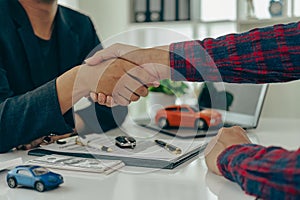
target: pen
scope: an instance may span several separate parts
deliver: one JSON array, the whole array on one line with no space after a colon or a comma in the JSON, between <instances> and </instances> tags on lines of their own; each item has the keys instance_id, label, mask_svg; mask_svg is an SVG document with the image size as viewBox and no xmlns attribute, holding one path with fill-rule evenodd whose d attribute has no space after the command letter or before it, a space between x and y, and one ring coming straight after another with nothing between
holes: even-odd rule
<instances>
[{"instance_id":1,"label":"pen","mask_svg":"<svg viewBox=\"0 0 300 200\"><path fill-rule=\"evenodd\" d=\"M155 140L155 143L164 148L172 153L177 154L181 154L182 150L181 152L181 149L171 144L169 144L163 141L159 140Z\"/></svg>"}]
</instances>

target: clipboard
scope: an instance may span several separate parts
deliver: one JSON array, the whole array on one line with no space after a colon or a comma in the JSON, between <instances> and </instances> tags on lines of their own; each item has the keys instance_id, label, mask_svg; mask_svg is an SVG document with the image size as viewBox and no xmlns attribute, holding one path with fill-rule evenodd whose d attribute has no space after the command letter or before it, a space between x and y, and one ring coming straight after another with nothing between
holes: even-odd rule
<instances>
[{"instance_id":1,"label":"clipboard","mask_svg":"<svg viewBox=\"0 0 300 200\"><path fill-rule=\"evenodd\" d=\"M152 168L169 169L173 169L189 160L194 157L198 155L202 150L204 150L205 146L204 146L200 148L202 149L197 150L182 158L174 161L166 161L151 159L126 158L122 157L107 156L103 156L99 155L99 156L91 154L78 153L74 153L68 152L70 153L62 152L58 152L49 150L41 149L33 149L28 152L28 155L38 156L42 156L54 154L79 157L88 158L102 159L117 160L121 160L128 166L145 167Z\"/></svg>"},{"instance_id":2,"label":"clipboard","mask_svg":"<svg viewBox=\"0 0 300 200\"><path fill-rule=\"evenodd\" d=\"M148 147L146 151L142 151L137 154L135 154L126 149L124 152L120 151L119 149L114 152L106 152L85 147L80 148L76 150L61 150L60 145L55 143L34 149L28 151L28 155L41 156L55 154L70 156L89 158L101 159L114 160L120 160L124 162L126 166L131 166L152 168L169 169L173 169L196 156L205 149L207 143L202 141L194 141L190 144L185 141L176 141L172 143L179 147L183 149L183 151L180 155L176 155L172 154L163 148L157 145L153 142L155 146L150 146L153 144L149 141L143 141L145 144L142 143L142 141L137 141L137 146L143 146L143 145ZM92 138L99 137L106 137L105 134L93 134ZM113 148L115 149L118 147L114 146Z\"/></svg>"}]
</instances>

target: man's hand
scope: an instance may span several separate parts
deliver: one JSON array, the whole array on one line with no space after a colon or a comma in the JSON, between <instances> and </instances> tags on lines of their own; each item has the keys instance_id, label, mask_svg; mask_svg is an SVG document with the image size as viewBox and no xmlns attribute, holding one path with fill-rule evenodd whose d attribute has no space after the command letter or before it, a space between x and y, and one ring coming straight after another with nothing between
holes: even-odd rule
<instances>
[{"instance_id":1,"label":"man's hand","mask_svg":"<svg viewBox=\"0 0 300 200\"><path fill-rule=\"evenodd\" d=\"M168 45L164 46L160 46L152 48L147 48L145 49L130 45L117 43L97 52L91 57L85 60L85 63L90 66L95 66L105 61L113 59L121 59L129 62L138 66L142 67L146 70L151 74L156 76L158 80L166 79L170 78L170 66L169 49Z\"/></svg>"},{"instance_id":2,"label":"man's hand","mask_svg":"<svg viewBox=\"0 0 300 200\"><path fill-rule=\"evenodd\" d=\"M97 103L101 105L104 105L108 107L113 107L117 105L114 101L112 97L111 96L107 96L102 93L100 93L90 92L90 97L92 101Z\"/></svg>"},{"instance_id":3,"label":"man's hand","mask_svg":"<svg viewBox=\"0 0 300 200\"><path fill-rule=\"evenodd\" d=\"M220 175L222 175L219 170L217 166L217 159L220 154L227 148L233 145L240 144L244 144L251 143L251 142L245 133L247 132L240 127L236 126L233 127L229 128L223 128L219 130L218 135L213 138L209 143L206 148L204 153L205 155L205 159L208 169L212 171L214 173Z\"/></svg>"},{"instance_id":4,"label":"man's hand","mask_svg":"<svg viewBox=\"0 0 300 200\"><path fill-rule=\"evenodd\" d=\"M51 135L42 137L35 140L28 144L20 145L16 148L19 150L29 150L38 147L42 145L45 145L53 143L57 141L58 140L70 137L73 133L66 133L68 134L60 135Z\"/></svg>"},{"instance_id":5,"label":"man's hand","mask_svg":"<svg viewBox=\"0 0 300 200\"><path fill-rule=\"evenodd\" d=\"M92 68L100 68L101 65L106 65L106 69L102 74L97 89L92 90L90 97L96 102L102 105L111 106L115 104L123 105L127 105L132 101L137 101L142 96L146 96L148 93L147 87L152 86L159 86L159 81L166 78L170 78L169 55L168 46L146 49L142 49L132 46L121 44L116 44L97 52L95 55L84 61Z\"/></svg>"},{"instance_id":6,"label":"man's hand","mask_svg":"<svg viewBox=\"0 0 300 200\"><path fill-rule=\"evenodd\" d=\"M118 43L117 43L97 52L91 57L85 60L85 64L86 63L91 66L94 66L108 60L113 59L125 57L141 48L137 48L139 47L124 44Z\"/></svg>"},{"instance_id":7,"label":"man's hand","mask_svg":"<svg viewBox=\"0 0 300 200\"><path fill-rule=\"evenodd\" d=\"M113 102L120 105L128 105L132 101L137 101L141 96L143 97L148 95L148 87L157 85L157 79L158 79L157 75L153 73L148 70L144 69L144 66L140 66L133 63L125 60L121 58L108 60L94 66L83 65L79 71L78 75L78 84L74 88L79 88L83 86L82 83L86 82L87 87L83 88L83 90L87 90L91 92L104 94L106 96L110 96L113 98ZM112 103L107 103L110 97L106 98L105 106ZM102 98L96 98L102 103ZM101 95L98 97L102 97Z\"/></svg>"},{"instance_id":8,"label":"man's hand","mask_svg":"<svg viewBox=\"0 0 300 200\"><path fill-rule=\"evenodd\" d=\"M164 46L146 49L142 49L132 46L120 44L115 44L98 52L93 56L85 60L85 64L75 67L61 75L56 80L56 86L57 94L62 114L66 113L78 100L91 94L97 94L97 96L91 96L93 100L98 102L103 105L110 105L117 104L126 106L132 101L137 101L139 98L148 95L148 86L159 86L159 80L170 78L171 74L170 69L169 50L169 46ZM103 95L98 95L100 93Z\"/></svg>"}]
</instances>

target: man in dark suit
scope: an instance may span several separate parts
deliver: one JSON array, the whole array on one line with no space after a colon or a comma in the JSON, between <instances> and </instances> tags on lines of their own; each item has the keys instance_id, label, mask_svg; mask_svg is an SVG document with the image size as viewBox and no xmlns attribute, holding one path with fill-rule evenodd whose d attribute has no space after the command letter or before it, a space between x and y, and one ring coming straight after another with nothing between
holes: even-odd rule
<instances>
[{"instance_id":1,"label":"man in dark suit","mask_svg":"<svg viewBox=\"0 0 300 200\"><path fill-rule=\"evenodd\" d=\"M37 138L41 138L51 133L61 135L72 131L74 127L74 122L72 112L72 108L74 101L72 99L72 92L78 67L73 67L80 65L93 48L100 44L93 25L89 17L57 4L57 0L0 0L0 26L2 27L0 33L0 152L6 152L19 145L29 143ZM122 123L127 113L127 107L115 107L116 111L112 112L113 109L95 104L96 115L100 125L99 129L95 130L92 128L88 131L94 131L103 132L113 128ZM87 93L80 93L80 97L89 95ZM115 118L112 113L119 113Z\"/></svg>"}]
</instances>

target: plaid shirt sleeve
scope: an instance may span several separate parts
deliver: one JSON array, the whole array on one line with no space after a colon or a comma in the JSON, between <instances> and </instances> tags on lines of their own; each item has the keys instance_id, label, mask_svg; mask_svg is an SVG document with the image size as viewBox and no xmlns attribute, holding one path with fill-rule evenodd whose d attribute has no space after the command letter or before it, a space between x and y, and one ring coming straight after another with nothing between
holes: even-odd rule
<instances>
[{"instance_id":1,"label":"plaid shirt sleeve","mask_svg":"<svg viewBox=\"0 0 300 200\"><path fill-rule=\"evenodd\" d=\"M216 39L208 38L201 41L197 40L170 44L170 65L172 69L172 80L203 81L219 81L239 83L257 83L280 82L295 80L300 78L300 22L287 24L280 24L268 27L254 29L248 32L237 34L231 34L220 37Z\"/></svg>"},{"instance_id":2,"label":"plaid shirt sleeve","mask_svg":"<svg viewBox=\"0 0 300 200\"><path fill-rule=\"evenodd\" d=\"M265 147L253 144L245 144L241 145L233 145L220 154L218 158L218 167L221 173L227 178L239 184L246 193L265 199L299 199L300 195L300 148L296 151L290 151L277 147Z\"/></svg>"}]
</instances>

